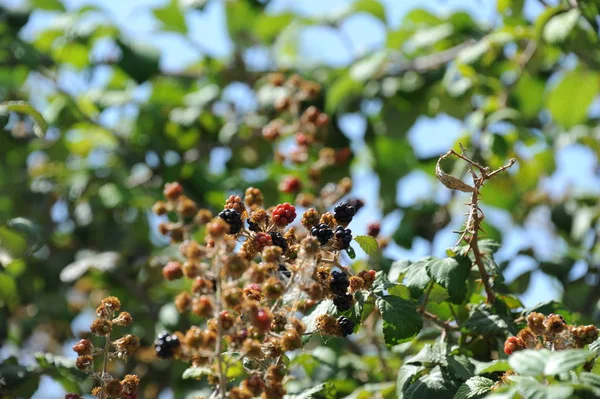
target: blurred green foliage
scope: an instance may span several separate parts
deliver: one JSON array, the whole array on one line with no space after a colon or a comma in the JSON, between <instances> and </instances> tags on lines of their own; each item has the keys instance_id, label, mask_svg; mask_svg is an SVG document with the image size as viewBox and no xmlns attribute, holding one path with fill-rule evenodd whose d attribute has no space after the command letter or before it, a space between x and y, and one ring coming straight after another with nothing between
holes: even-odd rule
<instances>
[{"instance_id":1,"label":"blurred green foliage","mask_svg":"<svg viewBox=\"0 0 600 399\"><path fill-rule=\"evenodd\" d=\"M169 305L179 286L163 283L160 267L169 254L155 230L148 211L166 181L180 180L190 198L218 211L226 194L252 185L262 189L268 204L290 199L276 189L283 177L293 172L308 182L305 171L276 163L272 146L261 137L261 129L276 115L277 89L264 78L268 71L295 72L320 83L323 91L313 104L329 113L332 121L327 144L337 149L350 144L337 123L347 113L359 113L366 121L363 147L355 152L353 165L374 171L380 182L377 205L384 216L401 210L402 219L391 236L396 245L409 249L417 237L433 243L443 228L460 226L462 209L457 205L462 199L454 195L448 200L431 198L408 205L397 205L397 182L414 171L421 171L433 182L436 156L423 158L412 148L408 133L419 117L445 114L467 123L460 140L480 163L495 169L514 156L518 167L491 180L482 191L484 208L503 211L509 226L489 222L485 231L500 243L509 228L536 222L540 213L546 216L542 226L557 244L548 254L526 243L509 256L530 259L535 266L505 284L497 279L497 290L515 310L522 306L516 297L537 282L531 275L541 270L563 290L564 303L575 319L597 323L600 294L600 203L597 195L570 189L554 196L545 183L556 171L556 154L567 146L579 144L595 155L597 177L600 142L597 112L590 112L600 90L600 50L598 23L600 1L561 1L549 6L534 19L525 17L523 0L497 0L498 22L495 26L480 23L463 11L444 15L415 8L393 29L378 0L357 0L335 15L316 17L266 11L268 1L242 0L224 2L228 33L235 47L228 59L216 59L198 49L198 61L178 72L162 70L158 50L125 34L99 6L68 8L59 0L36 0L21 8L0 7L0 341L18 357L30 348L56 353L74 337L73 320L107 293L118 296L136 320L136 334L149 346L157 329L185 324ZM396 383L396 373L408 344L398 344L389 354L389 374L372 354L362 354L350 343L334 339L292 360L303 368L306 379L292 382L299 389L326 381L335 386L338 397L367 398L377 391L384 397L431 397L432 393L466 391L490 384L479 372L446 379L459 355L445 348L435 350L444 356L417 387L401 388L423 369L422 361L406 361ZM358 13L368 15L385 30L387 41L379 48L354 58L348 66L305 65L299 52L299 34L305 27L324 26L337 31L345 20ZM64 371L67 360L45 359L22 365L11 357L0 366L0 373L21 378L18 369L27 370L15 394L26 398L36 390L40 374L48 374L70 391L90 384L73 373ZM180 379L184 365L145 364L141 373L145 398L155 397L164 387L172 387L176 397L187 397L197 390L194 381ZM181 2L172 0L151 11L161 30L190 40L186 14L201 13L210 0ZM446 305L443 299L431 304L431 312L443 318L456 311L472 323L464 328L486 328L494 334L515 329L491 310ZM432 279L446 289L454 303L464 302L462 281L445 281L430 265L431 276L410 274L410 264L399 272L415 297ZM406 295L382 296L376 305L384 315L383 333L395 334L388 325L402 306L414 307ZM256 110L240 109L223 93L235 83L250 89L259 101ZM21 33L31 16L42 11L50 13L54 22L26 41ZM272 59L265 71L248 68L245 56L248 49L267 49ZM72 74L90 83L85 90L73 90L65 84ZM396 345L421 330L403 318L408 333L388 341ZM387 272L391 263L390 255L370 261ZM109 44L112 56L96 57L95 49ZM348 164L330 175L332 181L350 173ZM491 258L489 267L501 274L512 259L497 265ZM470 342L472 353L490 342ZM584 271L573 278L570 272L577 263ZM466 170L456 163L452 173L466 175ZM222 171L210 165L225 161ZM139 359L132 359L127 367L131 370Z\"/></svg>"}]
</instances>

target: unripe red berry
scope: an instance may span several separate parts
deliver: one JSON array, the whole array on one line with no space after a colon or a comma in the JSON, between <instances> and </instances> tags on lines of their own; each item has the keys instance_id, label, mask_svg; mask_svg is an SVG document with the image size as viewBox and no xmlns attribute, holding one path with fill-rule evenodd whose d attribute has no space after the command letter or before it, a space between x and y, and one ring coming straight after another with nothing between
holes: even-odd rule
<instances>
[{"instance_id":1,"label":"unripe red berry","mask_svg":"<svg viewBox=\"0 0 600 399\"><path fill-rule=\"evenodd\" d=\"M292 176L286 176L281 182L279 186L279 190L285 193L294 193L300 190L301 188L301 183L299 178Z\"/></svg>"},{"instance_id":2,"label":"unripe red berry","mask_svg":"<svg viewBox=\"0 0 600 399\"><path fill-rule=\"evenodd\" d=\"M275 224L279 226L285 226L293 222L296 217L295 207L288 203L278 205L273 212L272 219Z\"/></svg>"}]
</instances>

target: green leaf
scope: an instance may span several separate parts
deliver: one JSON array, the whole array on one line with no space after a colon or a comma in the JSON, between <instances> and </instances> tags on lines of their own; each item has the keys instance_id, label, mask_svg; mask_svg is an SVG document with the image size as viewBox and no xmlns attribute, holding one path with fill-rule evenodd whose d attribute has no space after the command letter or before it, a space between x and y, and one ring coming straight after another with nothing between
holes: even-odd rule
<instances>
[{"instance_id":1,"label":"green leaf","mask_svg":"<svg viewBox=\"0 0 600 399\"><path fill-rule=\"evenodd\" d=\"M336 111L343 110L353 99L358 97L362 93L363 85L349 76L343 76L332 83L326 93L326 102L325 106L326 112L330 113Z\"/></svg>"},{"instance_id":2,"label":"green leaf","mask_svg":"<svg viewBox=\"0 0 600 399\"><path fill-rule=\"evenodd\" d=\"M472 399L481 397L491 390L492 386L496 383L492 380L484 377L476 376L472 377L460 386L453 399Z\"/></svg>"},{"instance_id":3,"label":"green leaf","mask_svg":"<svg viewBox=\"0 0 600 399\"><path fill-rule=\"evenodd\" d=\"M397 378L396 388L397 399L401 399L405 398L404 393L410 385L412 378L424 370L425 370L425 367L421 366L405 364L399 370Z\"/></svg>"},{"instance_id":4,"label":"green leaf","mask_svg":"<svg viewBox=\"0 0 600 399\"><path fill-rule=\"evenodd\" d=\"M569 371L573 370L584 363L593 356L593 353L587 350L581 349L568 349L570 350L557 351L551 352L551 356L547 358L544 370L544 374L550 376L568 372Z\"/></svg>"},{"instance_id":5,"label":"green leaf","mask_svg":"<svg viewBox=\"0 0 600 399\"><path fill-rule=\"evenodd\" d=\"M380 2L376 0L358 0L354 1L350 7L350 13L357 13L362 12L370 14L376 18L380 20L385 24L386 22L386 14L384 6Z\"/></svg>"},{"instance_id":6,"label":"green leaf","mask_svg":"<svg viewBox=\"0 0 600 399\"><path fill-rule=\"evenodd\" d=\"M335 398L333 384L329 383L322 383L299 394L293 395L285 395L283 399L331 399Z\"/></svg>"},{"instance_id":7,"label":"green leaf","mask_svg":"<svg viewBox=\"0 0 600 399\"><path fill-rule=\"evenodd\" d=\"M471 265L471 261L466 257L458 256L440 259L436 258L431 259L426 265L428 274L432 279L443 287L447 289L453 303L460 303L464 301L467 291L467 279Z\"/></svg>"},{"instance_id":8,"label":"green leaf","mask_svg":"<svg viewBox=\"0 0 600 399\"><path fill-rule=\"evenodd\" d=\"M476 333L484 335L492 334L505 336L509 330L507 322L498 315L491 313L490 310L482 306L472 309L469 319L463 324L463 327Z\"/></svg>"},{"instance_id":9,"label":"green leaf","mask_svg":"<svg viewBox=\"0 0 600 399\"><path fill-rule=\"evenodd\" d=\"M209 367L189 367L184 371L182 375L182 379L198 379L204 376L209 376L214 375L214 371Z\"/></svg>"},{"instance_id":10,"label":"green leaf","mask_svg":"<svg viewBox=\"0 0 600 399\"><path fill-rule=\"evenodd\" d=\"M177 32L178 33L187 34L188 30L186 24L184 12L179 5L178 0L172 0L163 7L153 9L152 12L156 19L161 22L161 29L165 31Z\"/></svg>"},{"instance_id":11,"label":"green leaf","mask_svg":"<svg viewBox=\"0 0 600 399\"><path fill-rule=\"evenodd\" d=\"M565 73L563 79L549 93L546 99L546 104L555 122L567 129L585 121L588 114L588 110L592 102L598 93L600 86L600 77L597 73L580 69L578 69Z\"/></svg>"},{"instance_id":12,"label":"green leaf","mask_svg":"<svg viewBox=\"0 0 600 399\"><path fill-rule=\"evenodd\" d=\"M376 299L376 305L381 313L383 321L383 329L385 342L389 346L393 346L411 339L416 336L423 326L423 321L421 317L418 313L414 302L396 296L389 295Z\"/></svg>"},{"instance_id":13,"label":"green leaf","mask_svg":"<svg viewBox=\"0 0 600 399\"><path fill-rule=\"evenodd\" d=\"M413 297L418 297L429 283L431 279L428 274L426 265L433 257L426 257L410 265L405 269L403 273L404 277L403 283L411 290Z\"/></svg>"},{"instance_id":14,"label":"green leaf","mask_svg":"<svg viewBox=\"0 0 600 399\"><path fill-rule=\"evenodd\" d=\"M568 11L554 16L544 25L543 34L544 40L552 44L561 43L565 41L573 30L576 25L581 13L578 8L573 8Z\"/></svg>"},{"instance_id":15,"label":"green leaf","mask_svg":"<svg viewBox=\"0 0 600 399\"><path fill-rule=\"evenodd\" d=\"M125 42L121 39L117 39L116 43L120 48L122 55L117 65L122 69L137 82L141 84L160 72L159 62L160 60L160 53L156 48L145 45L141 45L138 41L129 42Z\"/></svg>"},{"instance_id":16,"label":"green leaf","mask_svg":"<svg viewBox=\"0 0 600 399\"><path fill-rule=\"evenodd\" d=\"M60 0L31 0L29 1L34 8L49 11L59 11L63 12L67 10L66 9Z\"/></svg>"},{"instance_id":17,"label":"green leaf","mask_svg":"<svg viewBox=\"0 0 600 399\"><path fill-rule=\"evenodd\" d=\"M366 235L360 235L353 238L359 245L364 252L371 257L376 257L379 253L379 247L377 241L374 237Z\"/></svg>"},{"instance_id":18,"label":"green leaf","mask_svg":"<svg viewBox=\"0 0 600 399\"><path fill-rule=\"evenodd\" d=\"M544 349L542 350L529 350L519 351L513 354L509 358L509 363L514 371L521 375L534 376L539 376L543 375L546 362L546 358L549 354L550 351Z\"/></svg>"},{"instance_id":19,"label":"green leaf","mask_svg":"<svg viewBox=\"0 0 600 399\"><path fill-rule=\"evenodd\" d=\"M41 113L36 110L29 104L23 101L8 101L6 102L0 103L0 115L4 114L10 111L25 114L31 117L35 123L34 126L34 132L38 137L42 137L47 133L48 126L46 122Z\"/></svg>"},{"instance_id":20,"label":"green leaf","mask_svg":"<svg viewBox=\"0 0 600 399\"><path fill-rule=\"evenodd\" d=\"M510 356L509 363L515 372L521 375L538 376L552 376L568 372L573 370L584 363L593 356L593 353L587 350L579 349L569 349L561 351L552 351L545 349L539 350L528 350L520 351Z\"/></svg>"},{"instance_id":21,"label":"green leaf","mask_svg":"<svg viewBox=\"0 0 600 399\"><path fill-rule=\"evenodd\" d=\"M509 370L510 366L507 360L496 360L489 362L482 362L471 359L471 361L475 366L475 374L479 375L483 374L487 374L497 372L503 372Z\"/></svg>"},{"instance_id":22,"label":"green leaf","mask_svg":"<svg viewBox=\"0 0 600 399\"><path fill-rule=\"evenodd\" d=\"M393 287L396 286L396 283L391 282L387 277L383 271L377 271L375 277L372 287L373 292L378 293Z\"/></svg>"},{"instance_id":23,"label":"green leaf","mask_svg":"<svg viewBox=\"0 0 600 399\"><path fill-rule=\"evenodd\" d=\"M459 386L459 383L452 379L452 377L440 367L436 366L428 374L423 376L413 383L405 392L404 398L409 399L422 399L426 398L445 399L449 399L453 397Z\"/></svg>"},{"instance_id":24,"label":"green leaf","mask_svg":"<svg viewBox=\"0 0 600 399\"><path fill-rule=\"evenodd\" d=\"M25 253L26 256L36 252L42 247L43 243L39 227L29 220L21 217L9 219L6 224L11 230L23 233L27 236L28 249Z\"/></svg>"}]
</instances>

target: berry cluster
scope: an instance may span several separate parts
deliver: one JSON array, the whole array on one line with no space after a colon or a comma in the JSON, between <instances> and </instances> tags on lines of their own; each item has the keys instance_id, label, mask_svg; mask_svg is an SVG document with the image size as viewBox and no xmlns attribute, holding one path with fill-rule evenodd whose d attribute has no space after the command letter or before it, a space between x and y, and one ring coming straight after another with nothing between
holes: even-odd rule
<instances>
[{"instance_id":1,"label":"berry cluster","mask_svg":"<svg viewBox=\"0 0 600 399\"><path fill-rule=\"evenodd\" d=\"M186 278L191 280L190 289L179 293L174 301L178 312L192 312L201 322L185 331L159 334L155 342L155 350L158 357L166 359L173 357L199 367L216 365L215 351L221 348L241 353L248 376L238 387L228 387L229 397L245 397L282 398L285 393L283 386L285 366L280 355L300 348L307 327L295 316L300 312L305 312L325 298L331 298L338 312L345 312L352 308L355 292L371 287L375 272L362 272L352 277L339 262L340 252L350 247L352 232L347 227L361 201L347 202L334 208L334 212L320 213L311 207L302 216L302 224L307 230L291 225L297 218L295 205L283 203L271 208L264 207L262 192L256 188L248 188L243 196L233 195L228 197L221 212L214 219L210 211L198 208L194 202L184 196L180 185L173 183L165 188L165 201L154 207L159 215L169 214L171 221L160 227L161 232L170 236L172 241L179 244L179 258L166 262L162 271L165 279L172 280ZM316 328L323 334L345 337L353 333L355 322L346 316L330 315L333 319L327 321L328 329ZM217 372L209 380L218 388L231 383ZM205 242L195 241L194 231L202 226ZM182 198L194 214L187 209L186 216L180 213Z\"/></svg>"},{"instance_id":2,"label":"berry cluster","mask_svg":"<svg viewBox=\"0 0 600 399\"><path fill-rule=\"evenodd\" d=\"M568 325L563 317L557 314L551 314L547 316L536 312L531 312L527 317L527 327L523 328L517 335L507 338L504 347L504 352L509 355L519 350L528 349L537 349L546 348L556 350L562 350L572 348L581 348L597 339L599 335L598 329L595 325L581 326Z\"/></svg>"},{"instance_id":3,"label":"berry cluster","mask_svg":"<svg viewBox=\"0 0 600 399\"><path fill-rule=\"evenodd\" d=\"M127 375L121 380L115 379L105 371L99 372L94 372L94 356L102 356L106 362L117 358L125 359L133 354L140 346L140 341L138 337L131 334L127 334L117 339L111 340L110 336L115 327L130 326L133 322L133 317L127 312L120 312L121 304L118 298L111 296L102 300L96 311L97 317L90 326L91 333L100 337L104 337L105 341L102 346L95 346L91 340L86 338L80 340L71 348L77 353L76 368L101 381L101 385L92 389L92 396L99 398L137 399L137 389L140 379L134 375ZM80 398L78 394L68 393L65 398ZM105 363L101 369L106 370L107 366Z\"/></svg>"},{"instance_id":4,"label":"berry cluster","mask_svg":"<svg viewBox=\"0 0 600 399\"><path fill-rule=\"evenodd\" d=\"M171 334L165 331L159 334L156 339L154 343L155 352L157 356L163 359L171 358L174 354L176 350L180 347L180 342L178 336L174 334Z\"/></svg>"}]
</instances>

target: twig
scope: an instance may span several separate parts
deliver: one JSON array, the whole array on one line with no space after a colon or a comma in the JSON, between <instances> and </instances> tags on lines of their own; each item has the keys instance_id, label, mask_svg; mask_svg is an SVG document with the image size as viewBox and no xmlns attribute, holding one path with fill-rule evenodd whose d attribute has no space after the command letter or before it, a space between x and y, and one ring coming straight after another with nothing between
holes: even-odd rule
<instances>
[{"instance_id":1,"label":"twig","mask_svg":"<svg viewBox=\"0 0 600 399\"><path fill-rule=\"evenodd\" d=\"M105 399L107 394L106 389L106 385L105 376L106 376L109 359L110 343L110 331L109 331L105 338L105 343L103 361L103 367L102 371L101 378L102 389L100 399Z\"/></svg>"},{"instance_id":2,"label":"twig","mask_svg":"<svg viewBox=\"0 0 600 399\"><path fill-rule=\"evenodd\" d=\"M213 261L213 270L215 270L217 274L216 279L216 297L217 319L217 340L215 349L217 360L217 372L219 380L219 390L221 399L226 399L227 395L227 385L226 376L223 369L222 364L223 359L222 354L222 349L223 331L220 319L220 315L222 310L221 291L221 277L219 261L221 255L220 252L220 245L218 244Z\"/></svg>"},{"instance_id":3,"label":"twig","mask_svg":"<svg viewBox=\"0 0 600 399\"><path fill-rule=\"evenodd\" d=\"M441 320L438 316L430 312L423 309L421 309L421 312L424 317L445 330L446 331L453 331L458 330L458 327L456 326L451 325L449 322Z\"/></svg>"}]
</instances>

